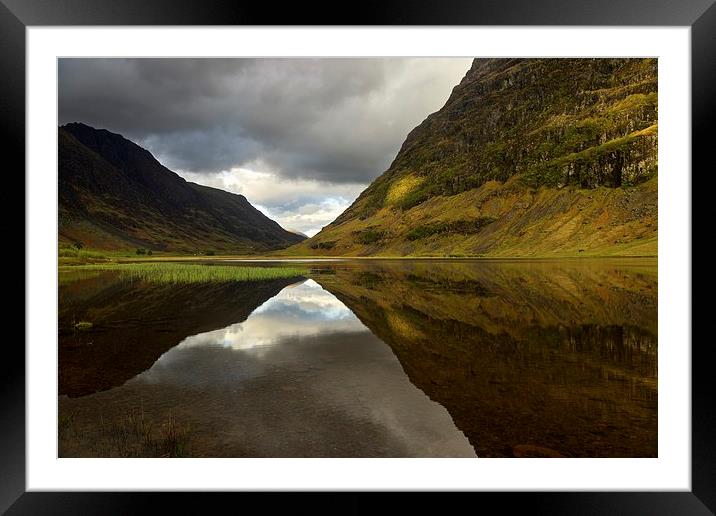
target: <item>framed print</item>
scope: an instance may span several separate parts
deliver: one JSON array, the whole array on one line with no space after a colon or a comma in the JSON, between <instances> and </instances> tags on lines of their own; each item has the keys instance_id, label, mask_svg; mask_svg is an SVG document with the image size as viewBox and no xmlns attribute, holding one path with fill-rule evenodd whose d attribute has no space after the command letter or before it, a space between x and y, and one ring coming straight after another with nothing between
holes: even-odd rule
<instances>
[{"instance_id":1,"label":"framed print","mask_svg":"<svg viewBox=\"0 0 716 516\"><path fill-rule=\"evenodd\" d=\"M692 339L692 223L692 168L706 169L706 130L714 105L716 9L709 0L671 4L634 0L612 7L585 2L448 2L443 4L383 2L357 11L352 19L290 7L286 11L220 2L2 1L3 137L25 194L25 350L14 347L4 364L1 508L11 514L132 512L167 491L332 491L335 503L358 510L374 491L467 492L546 513L710 514L716 509L709 346ZM184 511L200 510L216 498L206 493L181 504Z\"/></svg>"}]
</instances>

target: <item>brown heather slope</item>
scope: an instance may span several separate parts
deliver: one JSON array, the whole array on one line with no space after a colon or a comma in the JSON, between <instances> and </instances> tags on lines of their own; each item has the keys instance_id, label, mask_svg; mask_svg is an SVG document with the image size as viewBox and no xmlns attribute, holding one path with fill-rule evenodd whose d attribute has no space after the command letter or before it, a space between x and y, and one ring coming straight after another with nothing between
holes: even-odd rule
<instances>
[{"instance_id":1,"label":"brown heather slope","mask_svg":"<svg viewBox=\"0 0 716 516\"><path fill-rule=\"evenodd\" d=\"M78 123L62 126L58 131L59 189L59 242L79 242L94 249L119 250L140 247L163 251L192 252L218 251L228 253L252 253L284 248L306 238L286 230L252 206L244 196L188 182L162 165L146 150L119 135Z\"/></svg>"},{"instance_id":2,"label":"brown heather slope","mask_svg":"<svg viewBox=\"0 0 716 516\"><path fill-rule=\"evenodd\" d=\"M550 256L657 255L657 109L657 62L653 59L478 59L455 89L445 105L411 132L388 170L374 181L342 215L312 238L281 252L290 255L419 256Z\"/></svg>"}]
</instances>

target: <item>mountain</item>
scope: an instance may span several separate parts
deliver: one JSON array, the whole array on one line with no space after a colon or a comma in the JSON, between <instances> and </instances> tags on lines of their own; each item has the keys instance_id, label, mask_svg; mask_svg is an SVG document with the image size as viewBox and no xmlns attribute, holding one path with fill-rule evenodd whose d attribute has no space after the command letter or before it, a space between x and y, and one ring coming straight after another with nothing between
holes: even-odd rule
<instances>
[{"instance_id":1,"label":"mountain","mask_svg":"<svg viewBox=\"0 0 716 516\"><path fill-rule=\"evenodd\" d=\"M313 237L289 249L288 254L367 255L548 256L597 255L655 255L657 251L657 104L657 59L552 59L475 59L469 71L452 92L444 107L430 116L410 132L389 169L376 179L343 214Z\"/></svg>"},{"instance_id":2,"label":"mountain","mask_svg":"<svg viewBox=\"0 0 716 516\"><path fill-rule=\"evenodd\" d=\"M290 228L286 228L286 230L292 233L296 234L305 238L305 239L310 238L306 234L300 231Z\"/></svg>"},{"instance_id":3,"label":"mountain","mask_svg":"<svg viewBox=\"0 0 716 516\"><path fill-rule=\"evenodd\" d=\"M280 249L301 241L305 238L286 230L252 206L244 196L188 182L162 165L146 150L117 134L78 123L71 123L58 128L59 186L59 241L78 242L97 249L129 249L138 247L175 252L202 252L210 251L244 253Z\"/></svg>"}]
</instances>

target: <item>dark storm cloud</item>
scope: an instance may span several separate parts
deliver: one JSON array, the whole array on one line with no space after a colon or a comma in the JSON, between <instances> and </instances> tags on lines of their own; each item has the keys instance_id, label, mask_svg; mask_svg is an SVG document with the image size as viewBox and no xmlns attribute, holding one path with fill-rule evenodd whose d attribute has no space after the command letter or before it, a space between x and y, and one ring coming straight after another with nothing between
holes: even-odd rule
<instances>
[{"instance_id":1,"label":"dark storm cloud","mask_svg":"<svg viewBox=\"0 0 716 516\"><path fill-rule=\"evenodd\" d=\"M210 175L237 167L261 168L284 178L298 178L339 183L368 183L388 166L409 130L444 103L453 85L457 83L470 65L467 59L61 59L59 66L59 124L77 121L118 132L147 147L169 168L189 173Z\"/></svg>"}]
</instances>

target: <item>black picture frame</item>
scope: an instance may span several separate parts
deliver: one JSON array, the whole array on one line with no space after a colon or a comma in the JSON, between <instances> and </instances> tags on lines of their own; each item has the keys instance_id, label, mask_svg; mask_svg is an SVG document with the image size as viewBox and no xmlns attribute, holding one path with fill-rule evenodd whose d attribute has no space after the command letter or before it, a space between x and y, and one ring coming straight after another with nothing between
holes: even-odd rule
<instances>
[{"instance_id":1,"label":"black picture frame","mask_svg":"<svg viewBox=\"0 0 716 516\"><path fill-rule=\"evenodd\" d=\"M691 28L692 107L692 168L708 174L713 167L707 139L716 105L716 0L554 0L550 1L518 0L365 1L350 9L298 2L282 4L212 0L0 0L0 113L6 188L24 192L25 148L25 29L32 26L127 25L464 25L687 26ZM483 502L498 502L501 511L523 507L534 513L566 514L712 514L716 511L715 404L711 398L710 369L714 352L710 340L695 341L692 349L692 488L691 492L474 493ZM163 494L155 493L92 493L26 492L25 441L25 352L16 339L6 338L0 376L0 510L12 514L132 514L152 509L150 504ZM292 510L329 508L338 512L363 512L384 503L378 493L338 493L327 496L303 493L289 495ZM256 497L252 493L172 495L180 513L205 513L231 496ZM17 220L18 207L5 207L5 224ZM427 510L440 501L418 496L414 500ZM273 497L269 503L262 499L263 511L286 499ZM24 239L24 234L13 239L15 250ZM702 227L700 221L692 216L694 228ZM33 274L25 265L25 275ZM16 181L10 187L9 176Z\"/></svg>"}]
</instances>

